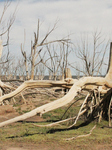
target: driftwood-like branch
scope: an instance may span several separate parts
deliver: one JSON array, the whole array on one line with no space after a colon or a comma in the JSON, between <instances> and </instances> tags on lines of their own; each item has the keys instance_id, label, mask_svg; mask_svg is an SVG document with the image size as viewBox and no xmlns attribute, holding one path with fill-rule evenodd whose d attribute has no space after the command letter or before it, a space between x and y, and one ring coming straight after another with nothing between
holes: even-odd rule
<instances>
[{"instance_id":1,"label":"driftwood-like branch","mask_svg":"<svg viewBox=\"0 0 112 150\"><path fill-rule=\"evenodd\" d=\"M59 99L44 105L36 108L36 109L33 110L20 116L14 118L0 123L0 127L19 121L24 120L33 116L37 114L41 114L40 115L45 113L63 106L71 102L74 98L81 90L85 88L85 86L92 85L105 87L112 88L112 76L111 78L112 70L112 44L111 42L110 55L110 60L108 72L105 78L101 77L85 77L80 79L76 81L72 80L72 83L71 80L67 79L67 81L59 81L55 82L51 81L32 81L34 80L27 81L25 82L21 85L14 91L8 94L4 95L0 97L0 102L2 102L7 99L11 98L20 93L25 89L29 88L42 87L42 88L45 87L49 88L52 87L68 87L72 86L68 93L63 97ZM85 103L86 99L85 100L80 110L78 116L76 120L77 120L82 113L86 111L86 109L82 110L82 108ZM101 92L103 88L100 88L100 92ZM89 136L91 134L91 130L90 132ZM73 83L73 87L72 85Z\"/></svg>"},{"instance_id":2,"label":"driftwood-like branch","mask_svg":"<svg viewBox=\"0 0 112 150\"><path fill-rule=\"evenodd\" d=\"M73 127L77 122L80 116L84 113L85 113L86 109L84 110L82 110L84 106L87 101L87 100L90 95L89 93L88 93L82 105L76 118L74 123L72 124L74 125L69 126L69 128ZM82 114L82 112L83 112L83 113Z\"/></svg>"},{"instance_id":3,"label":"driftwood-like branch","mask_svg":"<svg viewBox=\"0 0 112 150\"><path fill-rule=\"evenodd\" d=\"M111 127L111 110L112 100L112 96L111 98L108 111L108 117L109 123L109 127Z\"/></svg>"},{"instance_id":4,"label":"driftwood-like branch","mask_svg":"<svg viewBox=\"0 0 112 150\"><path fill-rule=\"evenodd\" d=\"M60 123L62 123L72 120L74 120L76 117L77 116L70 118L59 121L45 125L41 125L33 124L34 126L41 127L50 127L58 125L60 125Z\"/></svg>"},{"instance_id":5,"label":"driftwood-like branch","mask_svg":"<svg viewBox=\"0 0 112 150\"><path fill-rule=\"evenodd\" d=\"M0 87L5 88L7 88L15 90L15 88L11 86L4 83L0 80Z\"/></svg>"},{"instance_id":6,"label":"driftwood-like branch","mask_svg":"<svg viewBox=\"0 0 112 150\"><path fill-rule=\"evenodd\" d=\"M84 135L80 135L75 137L65 139L67 140L67 141L79 138L84 137L86 137L91 135L93 130L96 128L96 124L90 131L90 133Z\"/></svg>"},{"instance_id":7,"label":"driftwood-like branch","mask_svg":"<svg viewBox=\"0 0 112 150\"><path fill-rule=\"evenodd\" d=\"M70 83L63 81L55 81L57 82L53 81L45 80L46 81L42 80L44 81L40 80L30 80L25 82L17 88L17 89L10 93L2 96L1 98L0 96L0 103L5 100L13 97L17 95L23 91L24 90L28 88L45 88L56 87L60 87L69 88L70 85L70 88L73 84L74 81L76 83L76 87L80 87L81 88L85 85L89 84L98 85L105 85L105 83L109 84L108 83L105 79L106 78L96 77L84 77L86 78L82 78L78 81L79 80L72 80L72 84L70 81ZM4 86L6 85L2 82L1 81L2 86Z\"/></svg>"},{"instance_id":8,"label":"driftwood-like branch","mask_svg":"<svg viewBox=\"0 0 112 150\"><path fill-rule=\"evenodd\" d=\"M110 81L110 84L112 84L112 43L111 41L110 48L109 61L108 67L107 74L105 78L106 78L106 80ZM112 87L112 86L111 85L111 87Z\"/></svg>"},{"instance_id":9,"label":"driftwood-like branch","mask_svg":"<svg viewBox=\"0 0 112 150\"><path fill-rule=\"evenodd\" d=\"M69 84L63 81L64 82L59 81L55 82L53 81L49 81L45 80L47 81L37 80L38 81L34 80L30 80L28 81L27 81L20 85L17 89L10 93L2 96L1 98L0 96L0 103L5 100L13 97L17 95L23 91L24 90L30 88L43 88L46 87L44 88L57 87L65 87L69 85L71 86L73 84ZM0 86L2 87L6 87L13 88L11 86L7 85L2 82L0 82Z\"/></svg>"},{"instance_id":10,"label":"driftwood-like branch","mask_svg":"<svg viewBox=\"0 0 112 150\"><path fill-rule=\"evenodd\" d=\"M47 80L49 81L45 80L47 81L42 80L44 81L39 80L35 81L37 80L33 81L35 80L31 80L24 82L24 83L17 88L17 89L10 93L2 96L1 98L0 96L0 102L4 101L3 100L11 98L17 95L23 91L24 89L31 88L43 88L58 87L62 87L67 88L73 84L62 81L51 81ZM104 79L106 78L98 77L84 77L86 78L81 78L81 79L76 81L74 84L74 86L77 88L75 89L79 88L81 89L85 86L83 85L87 85L90 84L104 86L102 85L108 84L108 85L111 83L107 83L109 82ZM4 85L5 87L5 84L1 83L3 87ZM110 86L112 86L111 84Z\"/></svg>"},{"instance_id":11,"label":"driftwood-like branch","mask_svg":"<svg viewBox=\"0 0 112 150\"><path fill-rule=\"evenodd\" d=\"M39 113L39 114L43 114L52 110L56 109L65 105L71 102L78 93L79 92L81 91L83 86L87 84L93 84L98 85L102 86L100 85L105 85L106 81L105 78L97 77L85 77L83 78L82 78L74 83L74 84L67 94L63 97L59 99L44 105L37 108L29 112L22 115L6 121L1 123L0 122L0 127L4 126L5 125L9 124L22 120L24 120L33 116ZM52 87L61 86L62 88L62 84L65 85L68 83L64 82L60 82L62 81L56 82L48 81L44 82L46 81L40 81L36 82L31 80L32 81L27 81L25 82L14 91L11 93L5 95L0 98L0 102L1 102L5 99L7 99L13 97L15 95L16 95L22 91L26 88L33 87L33 88L36 87Z\"/></svg>"}]
</instances>

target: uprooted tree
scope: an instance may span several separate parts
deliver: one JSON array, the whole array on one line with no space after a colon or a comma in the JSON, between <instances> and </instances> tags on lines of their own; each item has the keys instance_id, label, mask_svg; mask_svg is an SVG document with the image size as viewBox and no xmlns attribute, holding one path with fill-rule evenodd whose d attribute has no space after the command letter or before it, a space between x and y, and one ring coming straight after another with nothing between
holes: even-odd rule
<instances>
[{"instance_id":1,"label":"uprooted tree","mask_svg":"<svg viewBox=\"0 0 112 150\"><path fill-rule=\"evenodd\" d=\"M107 74L106 75L105 77L90 77L92 76L80 78L79 80L78 80L70 78L67 78L63 81L54 81L46 80L48 81L32 80L26 81L22 84L16 89L8 94L6 94L0 97L0 103L2 104L6 100L11 98L19 94L24 90L28 89L29 88L36 88L34 87L43 88L60 87L70 89L68 93L63 97L59 99L36 108L33 110L29 112L19 116L6 121L0 123L0 127L19 121L21 121L36 115L36 114L40 114L41 115L48 112L63 106L73 101L74 97L75 97L80 93L83 91L87 91L87 95L84 100L81 106L78 114L72 118L70 118L53 123L52 124L44 125L42 126L51 126L67 121L71 119L74 119L74 123L69 127L75 126L79 118L81 115L85 115L88 121L90 121L96 118L97 118L100 122L102 118L107 119L109 122L109 126L111 126L111 105L112 97L111 99L112 91L112 44L111 42L110 49L110 56ZM3 89L6 88L10 88L12 87L5 86L7 85L1 82L1 86Z\"/></svg>"}]
</instances>

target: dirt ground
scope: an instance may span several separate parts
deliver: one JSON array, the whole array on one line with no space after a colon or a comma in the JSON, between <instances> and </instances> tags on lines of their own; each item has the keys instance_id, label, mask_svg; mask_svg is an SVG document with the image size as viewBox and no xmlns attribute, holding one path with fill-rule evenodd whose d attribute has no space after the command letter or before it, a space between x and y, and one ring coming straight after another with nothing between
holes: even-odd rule
<instances>
[{"instance_id":1,"label":"dirt ground","mask_svg":"<svg viewBox=\"0 0 112 150\"><path fill-rule=\"evenodd\" d=\"M38 143L28 142L20 142L6 141L8 142L3 141L1 142L0 140L0 150L84 150L82 149L91 150L111 150L112 148L112 143L109 144L105 143L104 144L100 143L96 143L96 145L93 141L93 144L82 143L79 145L75 145L74 141L72 144L72 142L64 144L64 145L54 141L51 143L46 142L48 143L42 142L40 143L36 142ZM16 110L10 105L3 105L5 106L0 106L0 122L1 122L14 117L19 115L18 111L17 113ZM34 116L34 117L27 119L27 121L34 121L34 122L38 120L39 121L44 121L43 119L38 116ZM24 109L30 106L28 105L22 105L21 108ZM32 108L34 107L32 106L31 106Z\"/></svg>"},{"instance_id":2,"label":"dirt ground","mask_svg":"<svg viewBox=\"0 0 112 150\"><path fill-rule=\"evenodd\" d=\"M44 144L39 144L38 146L34 144L30 143L32 144L24 143L25 144L10 143L6 143L6 145L4 144L5 145L1 147L0 145L0 149L1 148L0 150L84 150L84 149L87 150L112 150L112 146L111 148L112 145L108 145L104 144L106 145L102 145L98 144L100 145L87 146L83 146L83 149L81 145L77 146L71 146L66 144L65 146L61 146L57 143L54 142L54 144L47 146L49 145L45 146L47 145L43 143Z\"/></svg>"}]
</instances>

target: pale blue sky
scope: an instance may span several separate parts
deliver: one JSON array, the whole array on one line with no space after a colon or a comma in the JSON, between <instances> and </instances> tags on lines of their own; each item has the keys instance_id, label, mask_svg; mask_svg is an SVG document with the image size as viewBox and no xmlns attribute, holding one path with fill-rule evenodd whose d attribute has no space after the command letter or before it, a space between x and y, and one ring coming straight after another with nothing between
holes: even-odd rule
<instances>
[{"instance_id":1,"label":"pale blue sky","mask_svg":"<svg viewBox=\"0 0 112 150\"><path fill-rule=\"evenodd\" d=\"M8 9L6 19L9 15L9 14L13 12L14 8L18 5L16 16L16 19L11 31L10 36L10 42L11 46L10 47L11 51L15 54L19 54L20 52L20 44L23 43L24 35L24 28L27 36L26 41L26 50L30 49L30 42L32 38L33 40L33 34L35 30L36 32L37 22L39 18L42 23L41 28L41 35L43 35L47 32L50 27L51 29L56 20L59 20L57 25L58 27L50 37L49 40L52 39L59 39L69 34L73 33L71 37L71 38L73 42L83 33L90 34L95 30L97 29L102 31L103 35L107 38L111 38L112 32L112 0L14 0ZM3 7L3 3L2 0L0 0L0 14Z\"/></svg>"}]
</instances>

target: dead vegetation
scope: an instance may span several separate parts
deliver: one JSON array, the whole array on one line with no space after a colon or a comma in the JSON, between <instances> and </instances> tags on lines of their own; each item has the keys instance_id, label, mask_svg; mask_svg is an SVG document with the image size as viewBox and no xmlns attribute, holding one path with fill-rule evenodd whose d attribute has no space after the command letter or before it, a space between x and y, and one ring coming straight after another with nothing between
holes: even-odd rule
<instances>
[{"instance_id":1,"label":"dead vegetation","mask_svg":"<svg viewBox=\"0 0 112 150\"><path fill-rule=\"evenodd\" d=\"M23 97L23 91L27 89L34 88L48 88L55 87L68 88L70 89L68 93L64 96L63 97L58 99L51 102L38 107L33 110L15 118L13 118L4 122L0 123L0 127L19 121L21 121L34 116L37 114L40 114L40 116L48 112L61 107L70 103L74 98L75 97L84 90L88 91L88 93L83 102L79 111L73 124L68 127L69 128L74 127L72 126L76 125L78 120L81 115L85 115L86 119L89 121L94 120L96 117L100 123L102 118L107 119L109 122L109 126L111 126L111 86L112 88L111 80L112 64L111 66L112 60L112 46L111 44L110 53L110 60L108 72L106 76L107 77L84 77L78 80L74 80L70 78L68 78L63 81L48 81L32 80L26 81L23 83L17 88L11 92L0 97L0 100L1 104L6 101L6 100L18 95L20 93L25 103L24 95ZM4 84L3 85L2 87L6 88L10 88L11 87ZM12 86L11 89L13 89ZM58 123L53 124L54 125Z\"/></svg>"}]
</instances>

